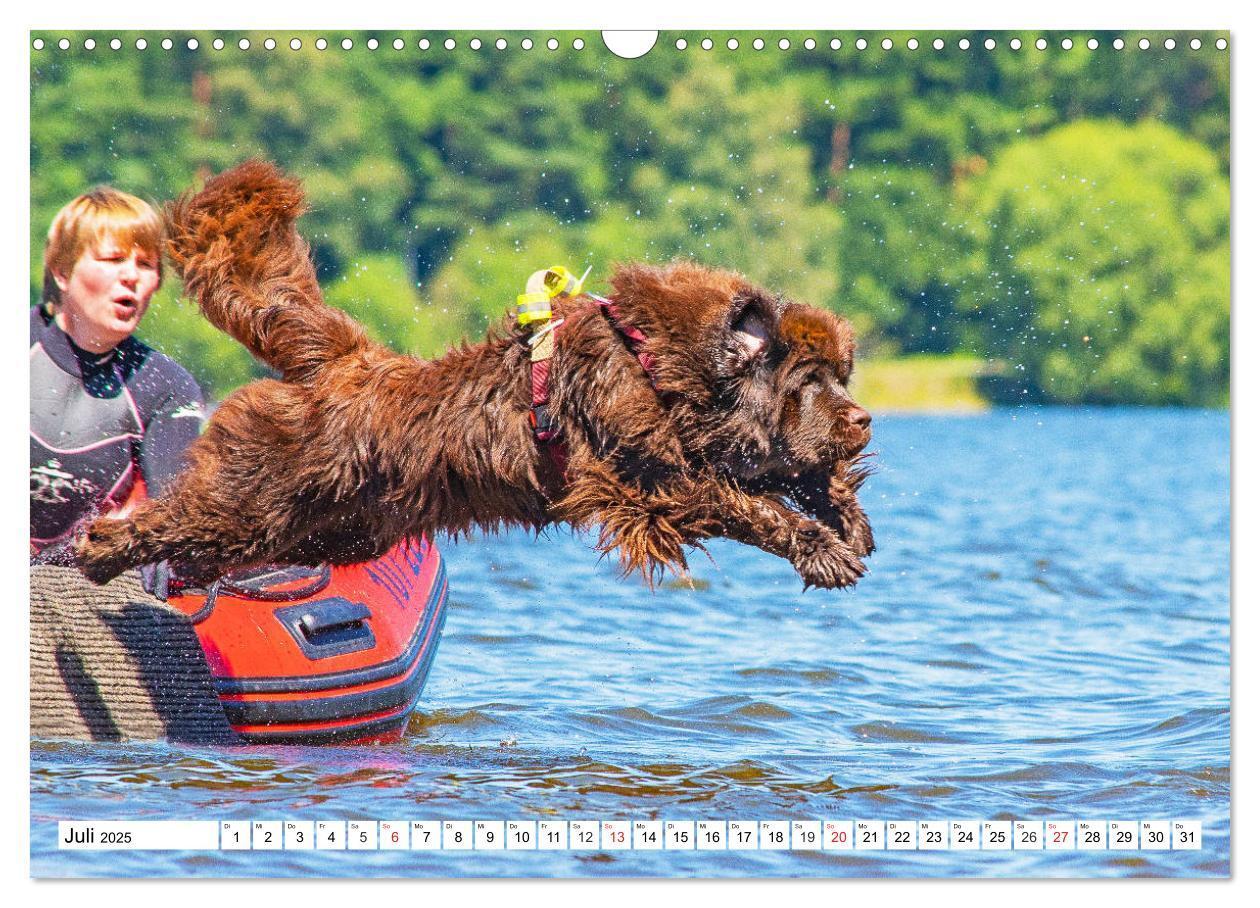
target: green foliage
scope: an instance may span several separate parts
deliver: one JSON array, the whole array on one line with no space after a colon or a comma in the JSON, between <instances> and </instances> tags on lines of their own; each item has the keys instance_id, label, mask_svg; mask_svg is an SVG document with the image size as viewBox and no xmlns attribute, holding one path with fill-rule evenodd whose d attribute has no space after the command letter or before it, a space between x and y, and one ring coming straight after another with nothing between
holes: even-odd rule
<instances>
[{"instance_id":1,"label":"green foliage","mask_svg":"<svg viewBox=\"0 0 1260 908\"><path fill-rule=\"evenodd\" d=\"M1229 381L1229 191L1208 148L1164 125L1147 122L1132 127L1112 122L1084 121L1059 128L1038 139L1012 145L998 156L991 170L964 191L979 250L968 291L959 298L960 309L980 317L970 323L966 345L974 352L1004 357L1026 372L1031 386L1051 399L1063 401L1218 404Z\"/></svg>"},{"instance_id":2,"label":"green foliage","mask_svg":"<svg viewBox=\"0 0 1260 908\"><path fill-rule=\"evenodd\" d=\"M155 296L137 334L146 343L174 359L189 370L207 395L218 400L248 381L265 374L264 370L241 345L215 328L203 318L194 303L179 299L177 288L166 285Z\"/></svg>"},{"instance_id":3,"label":"green foliage","mask_svg":"<svg viewBox=\"0 0 1260 908\"><path fill-rule=\"evenodd\" d=\"M681 53L666 33L647 57L627 62L604 51L597 33L561 33L557 52L533 34L534 50L520 50L523 33L506 34L511 50L493 50L494 32L474 51L463 33L449 51L438 33L422 51L413 35L396 51L392 33L354 33L355 50L315 49L315 34L300 34L302 50L263 50L264 33L196 34L202 48L132 49L140 33L119 33L124 51L102 53L113 33L94 33L98 51L81 50L83 35L69 35L73 48L32 52L31 145L31 295L38 297L44 234L57 208L95 183L106 182L155 200L169 199L211 173L255 154L274 160L304 180L313 208L303 220L329 300L355 314L376 337L396 348L430 356L500 319L532 271L556 263L592 271L593 286L603 286L616 261L688 258L743 271L756 281L852 317L867 352L892 355L961 351L1012 364L1029 392L1049 400L1220 403L1228 394L1228 54L1187 48L1189 35L1175 34L1179 50L1114 51L1106 34L1099 49L1033 50L1037 34L1020 34L1025 50L983 50L984 35L946 34L946 49L905 48L911 33L893 34L894 48L857 48L855 35L816 36L813 51L792 33L790 51L752 49L748 33L710 34L718 48L705 52L694 33ZM144 324L144 336L185 362L216 397L260 371L245 352L202 321L171 281ZM1069 188L1052 182L1060 171L1090 180ZM741 40L736 52L720 49L729 36Z\"/></svg>"},{"instance_id":4,"label":"green foliage","mask_svg":"<svg viewBox=\"0 0 1260 908\"><path fill-rule=\"evenodd\" d=\"M338 276L324 281L323 286L326 301L348 312L365 327L373 338L400 352L412 352L424 346L427 332L419 330L418 315L420 299L405 263L398 256L381 253L365 253L349 261Z\"/></svg>"},{"instance_id":5,"label":"green foliage","mask_svg":"<svg viewBox=\"0 0 1260 908\"><path fill-rule=\"evenodd\" d=\"M949 189L924 170L898 166L867 166L851 168L844 181L844 226L841 236L844 309L861 335L892 351L944 352L957 348L959 325L953 314L961 265L972 245Z\"/></svg>"}]
</instances>

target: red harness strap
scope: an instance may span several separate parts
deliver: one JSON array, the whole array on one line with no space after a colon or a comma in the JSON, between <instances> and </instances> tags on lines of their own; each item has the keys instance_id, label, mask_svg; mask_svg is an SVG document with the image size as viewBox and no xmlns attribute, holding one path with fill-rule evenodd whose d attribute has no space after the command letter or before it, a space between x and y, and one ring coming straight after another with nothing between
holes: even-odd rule
<instances>
[{"instance_id":1,"label":"red harness strap","mask_svg":"<svg viewBox=\"0 0 1260 908\"><path fill-rule=\"evenodd\" d=\"M549 377L551 358L547 357L531 362L531 405L530 420L536 440L548 453L562 481L567 478L568 446L559 435L559 430L549 409ZM656 385L653 357L644 348L647 341L646 335L639 329L622 321L617 305L610 300L592 294L588 294L609 320L613 327L625 338L655 389ZM560 322L556 322L548 329L553 333L558 333Z\"/></svg>"}]
</instances>

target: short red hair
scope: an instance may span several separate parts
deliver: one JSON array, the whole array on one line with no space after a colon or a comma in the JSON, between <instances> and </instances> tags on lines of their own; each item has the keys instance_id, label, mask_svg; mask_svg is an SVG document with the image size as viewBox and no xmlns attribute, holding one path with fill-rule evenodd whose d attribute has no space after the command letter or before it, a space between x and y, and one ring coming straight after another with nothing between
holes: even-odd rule
<instances>
[{"instance_id":1,"label":"short red hair","mask_svg":"<svg viewBox=\"0 0 1260 908\"><path fill-rule=\"evenodd\" d=\"M50 227L44 254L44 274L43 301L55 306L60 300L60 292L53 273L69 276L85 249L97 249L107 239L115 240L125 251L137 246L154 255L159 260L159 286L161 279L161 252L163 244L163 223L160 215L149 203L137 197L108 186L99 186L69 202L55 216Z\"/></svg>"}]
</instances>

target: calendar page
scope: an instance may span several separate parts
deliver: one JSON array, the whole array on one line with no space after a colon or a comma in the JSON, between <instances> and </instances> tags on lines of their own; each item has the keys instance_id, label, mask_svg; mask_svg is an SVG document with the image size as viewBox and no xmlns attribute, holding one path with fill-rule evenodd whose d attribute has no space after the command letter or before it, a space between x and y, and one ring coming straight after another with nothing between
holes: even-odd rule
<instances>
[{"instance_id":1,"label":"calendar page","mask_svg":"<svg viewBox=\"0 0 1260 908\"><path fill-rule=\"evenodd\" d=\"M695 31L35 30L27 34L30 82L31 637L30 868L33 877L1223 878L1231 875L1230 524L1230 32L1206 30L699 30Z\"/></svg>"}]
</instances>

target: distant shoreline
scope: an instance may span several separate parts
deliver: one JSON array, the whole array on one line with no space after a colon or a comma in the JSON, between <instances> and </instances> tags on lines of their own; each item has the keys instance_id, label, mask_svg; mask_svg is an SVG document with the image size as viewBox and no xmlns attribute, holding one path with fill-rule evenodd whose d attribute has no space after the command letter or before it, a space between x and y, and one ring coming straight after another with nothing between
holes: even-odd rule
<instances>
[{"instance_id":1,"label":"distant shoreline","mask_svg":"<svg viewBox=\"0 0 1260 908\"><path fill-rule=\"evenodd\" d=\"M997 399L983 390L986 384L1003 386L1008 396L1011 390L1008 368L1000 362L959 354L911 354L899 357L858 359L851 382L854 396L862 406L878 414L897 415L929 414L944 415L971 415L1006 406L1019 406L1020 400L1002 395ZM1075 404L1028 397L1027 403L1035 406L1066 407L1152 406L1148 404L1119 402L1113 404L1095 403ZM1230 404L1227 398L1219 407L1187 407L1191 409L1230 410ZM1183 408L1179 405L1169 404L1170 408Z\"/></svg>"},{"instance_id":2,"label":"distant shoreline","mask_svg":"<svg viewBox=\"0 0 1260 908\"><path fill-rule=\"evenodd\" d=\"M878 415L919 415L966 416L980 414L1001 408L1027 406L1068 408L1148 407L1156 409L1230 410L1228 398L1219 408L1171 404L1162 407L1133 402L1099 403L1068 403L1035 398L1016 399L1010 392L1009 370L1001 362L957 354L909 354L904 356L863 359L859 355L850 384L855 399L864 407ZM1006 396L995 397L985 393L985 384L1001 384L1005 381ZM208 400L208 407L212 412L220 401Z\"/></svg>"},{"instance_id":3,"label":"distant shoreline","mask_svg":"<svg viewBox=\"0 0 1260 908\"><path fill-rule=\"evenodd\" d=\"M856 398L864 407L877 412L906 413L939 412L965 414L983 412L992 408L992 403L980 393L979 380L993 370L989 362L976 357L951 355L913 354L902 357L858 360L851 383Z\"/></svg>"}]
</instances>

